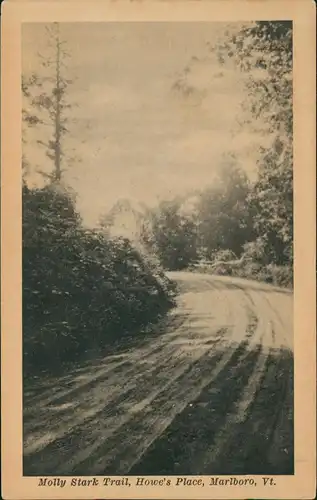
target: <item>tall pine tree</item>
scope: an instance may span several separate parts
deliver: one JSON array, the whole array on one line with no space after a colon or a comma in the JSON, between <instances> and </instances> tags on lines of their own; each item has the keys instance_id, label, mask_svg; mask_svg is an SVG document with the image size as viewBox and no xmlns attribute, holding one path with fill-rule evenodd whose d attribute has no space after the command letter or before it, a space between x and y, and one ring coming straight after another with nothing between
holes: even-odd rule
<instances>
[{"instance_id":1,"label":"tall pine tree","mask_svg":"<svg viewBox=\"0 0 317 500\"><path fill-rule=\"evenodd\" d=\"M63 161L65 154L63 143L63 138L68 131L67 126L67 110L72 107L68 100L68 88L72 81L66 77L67 69L66 60L69 55L65 47L66 42L61 38L61 29L59 23L53 23L45 27L47 36L49 53L48 56L38 55L41 60L40 69L38 72L31 75L23 75L22 82L22 92L24 100L23 121L25 131L30 127L38 127L39 131L42 127L48 127L51 132L51 136L48 140L36 139L37 144L45 148L46 155L52 163L50 171L41 168L37 170L52 183L60 183L64 169ZM27 175L29 168L27 159L24 154L24 160L23 164Z\"/></svg>"}]
</instances>

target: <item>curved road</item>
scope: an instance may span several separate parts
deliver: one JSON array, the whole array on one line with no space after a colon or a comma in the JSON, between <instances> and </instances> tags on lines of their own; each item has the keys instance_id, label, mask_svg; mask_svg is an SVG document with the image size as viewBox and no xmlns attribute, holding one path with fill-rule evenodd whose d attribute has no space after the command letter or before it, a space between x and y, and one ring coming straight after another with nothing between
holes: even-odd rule
<instances>
[{"instance_id":1,"label":"curved road","mask_svg":"<svg viewBox=\"0 0 317 500\"><path fill-rule=\"evenodd\" d=\"M178 305L143 345L136 345L123 353L109 356L75 370L70 375L42 384L39 390L26 392L24 396L24 475L76 475L179 474L293 474L293 296L289 291L250 281L185 272L176 272L169 275L179 283Z\"/></svg>"}]
</instances>

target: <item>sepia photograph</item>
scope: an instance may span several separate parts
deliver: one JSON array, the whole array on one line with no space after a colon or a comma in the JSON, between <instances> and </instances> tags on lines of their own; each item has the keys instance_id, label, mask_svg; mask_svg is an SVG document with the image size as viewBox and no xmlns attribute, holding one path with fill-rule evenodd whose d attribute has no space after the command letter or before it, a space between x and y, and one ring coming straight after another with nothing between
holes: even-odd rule
<instances>
[{"instance_id":1,"label":"sepia photograph","mask_svg":"<svg viewBox=\"0 0 317 500\"><path fill-rule=\"evenodd\" d=\"M112 475L294 474L293 406L293 188L292 117L292 22L256 21L247 23L30 23L22 26L23 159L23 462L25 475Z\"/></svg>"},{"instance_id":2,"label":"sepia photograph","mask_svg":"<svg viewBox=\"0 0 317 500\"><path fill-rule=\"evenodd\" d=\"M2 33L2 115L2 269L2 475L6 487L1 491L5 500L83 498L167 499L172 498L260 498L309 499L316 488L315 379L315 251L313 222L316 202L313 146L315 139L313 112L314 93L313 22L308 20L312 4L289 0L289 14L278 1L249 6L250 2L222 2L223 12L214 10L217 2L171 1L91 3L91 10L66 2L7 2Z\"/></svg>"}]
</instances>

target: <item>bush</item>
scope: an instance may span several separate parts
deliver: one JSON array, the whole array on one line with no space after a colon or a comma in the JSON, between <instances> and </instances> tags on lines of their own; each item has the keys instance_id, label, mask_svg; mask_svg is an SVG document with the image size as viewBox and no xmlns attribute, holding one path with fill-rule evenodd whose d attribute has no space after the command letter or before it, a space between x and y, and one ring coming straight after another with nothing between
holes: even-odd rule
<instances>
[{"instance_id":1,"label":"bush","mask_svg":"<svg viewBox=\"0 0 317 500\"><path fill-rule=\"evenodd\" d=\"M263 238L258 237L258 238L251 242L246 243L243 248L243 254L246 260L251 260L261 266L265 265L269 263L269 258L266 252L266 244Z\"/></svg>"},{"instance_id":2,"label":"bush","mask_svg":"<svg viewBox=\"0 0 317 500\"><path fill-rule=\"evenodd\" d=\"M290 265L279 266L274 264L268 264L263 252L262 241L259 239L245 245L245 251L243 255L243 259L239 262L234 254L230 250L226 251L225 250L219 251L213 254L213 261L215 265L213 267L209 264L202 261L191 269L198 272L204 272L221 276L233 276L247 279L251 279L268 283L278 286L289 288L293 286L293 267ZM234 265L228 264L224 264L221 262L230 262L231 260L236 261Z\"/></svg>"},{"instance_id":3,"label":"bush","mask_svg":"<svg viewBox=\"0 0 317 500\"><path fill-rule=\"evenodd\" d=\"M290 288L293 286L293 270L291 266L278 266L271 264L262 266L256 263L248 263L241 266L240 268L236 268L231 274L235 276L240 277L247 279L252 279L263 282L272 284L275 286Z\"/></svg>"},{"instance_id":4,"label":"bush","mask_svg":"<svg viewBox=\"0 0 317 500\"><path fill-rule=\"evenodd\" d=\"M219 261L228 262L226 261L236 260L237 258L236 254L232 251L229 249L225 249L227 250L219 250L213 253L212 256L212 260L216 263Z\"/></svg>"},{"instance_id":5,"label":"bush","mask_svg":"<svg viewBox=\"0 0 317 500\"><path fill-rule=\"evenodd\" d=\"M56 368L64 362L76 359L89 349L106 346L125 335L136 334L146 325L155 321L173 305L172 285L159 269L155 270L127 240L122 238L110 239L100 232L84 229L74 207L74 201L71 195L60 188L52 186L36 190L30 190L24 185L23 190L23 318L24 364L26 372Z\"/></svg>"},{"instance_id":6,"label":"bush","mask_svg":"<svg viewBox=\"0 0 317 500\"><path fill-rule=\"evenodd\" d=\"M269 281L276 286L287 287L293 287L293 266L278 266L273 264L269 264L271 265L266 266L265 271Z\"/></svg>"}]
</instances>

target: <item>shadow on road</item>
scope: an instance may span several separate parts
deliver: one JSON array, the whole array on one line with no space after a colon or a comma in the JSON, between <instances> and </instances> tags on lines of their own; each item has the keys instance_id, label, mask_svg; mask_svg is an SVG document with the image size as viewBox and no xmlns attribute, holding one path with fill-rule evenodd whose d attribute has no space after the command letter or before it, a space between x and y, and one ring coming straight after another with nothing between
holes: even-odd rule
<instances>
[{"instance_id":1,"label":"shadow on road","mask_svg":"<svg viewBox=\"0 0 317 500\"><path fill-rule=\"evenodd\" d=\"M190 474L227 475L256 474L289 475L294 474L293 403L293 358L291 352L284 350L277 350L267 357L262 381L248 410L245 420L230 428L230 421L228 427L228 435L224 434L222 445L217 450L215 441L226 420L234 409L251 374L257 358L265 355L261 353L261 346L257 346L246 358L237 371L233 369L239 355L238 348L225 372L221 372L217 378L203 390L197 399L191 402L183 412L176 418L160 439L154 442L141 459L128 473L132 474L153 475L170 474L185 475ZM212 457L217 458L211 462Z\"/></svg>"},{"instance_id":2,"label":"shadow on road","mask_svg":"<svg viewBox=\"0 0 317 500\"><path fill-rule=\"evenodd\" d=\"M284 320L264 299L264 309L252 309L244 294L232 298L231 293L224 295L228 309L223 307L224 299L217 285L204 280L198 283L193 278L182 284L184 292L189 292L180 306L159 323L135 336L127 337L104 352L86 352L87 359L71 366L68 373L44 378L29 384L24 393L24 429L28 450L24 457L24 474L29 475L189 475L294 474L293 403L293 355L275 336L285 331ZM203 306L202 297L196 293L202 286L208 291L216 289L211 308ZM230 284L220 281L219 287L229 288ZM206 304L211 299L208 293Z\"/></svg>"},{"instance_id":3,"label":"shadow on road","mask_svg":"<svg viewBox=\"0 0 317 500\"><path fill-rule=\"evenodd\" d=\"M121 355L122 358L132 350L139 349L151 344L156 339L165 337L171 330L180 328L187 318L187 314L168 314L147 328L140 329L138 335L126 335L110 345L101 348L97 346L84 352L80 358L75 361L69 361L54 371L44 372L36 376L30 377L24 377L23 383L24 387L23 394L25 409L33 402L33 398L38 394L41 399L44 393L48 391L58 392L62 388L72 387L76 381L76 376L81 376L87 373L91 373L94 368L97 370L106 363L111 361L114 356L118 360Z\"/></svg>"}]
</instances>

